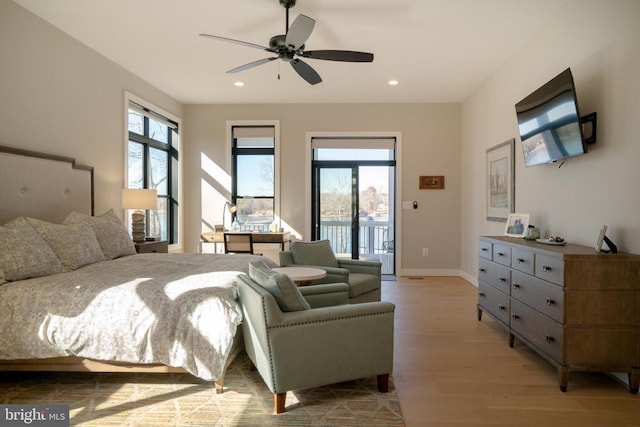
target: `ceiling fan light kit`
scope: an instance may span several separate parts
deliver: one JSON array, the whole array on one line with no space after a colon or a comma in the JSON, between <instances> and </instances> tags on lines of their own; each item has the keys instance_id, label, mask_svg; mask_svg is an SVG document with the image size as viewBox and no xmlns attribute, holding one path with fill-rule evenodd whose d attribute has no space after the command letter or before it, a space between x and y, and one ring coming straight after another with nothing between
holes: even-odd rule
<instances>
[{"instance_id":1,"label":"ceiling fan light kit","mask_svg":"<svg viewBox=\"0 0 640 427\"><path fill-rule=\"evenodd\" d=\"M286 18L285 27L286 31L284 35L277 35L270 38L268 47L244 41L208 34L200 34L200 36L262 50L277 55L255 61L230 69L226 73L237 73L279 59L289 63L299 76L312 85L322 82L320 75L309 65L298 57L313 59L346 62L372 62L374 58L373 53L345 50L327 50L305 51L305 43L310 36L315 26L315 20L307 16L299 14L289 27L289 9L296 5L296 0L279 0L280 5L286 9Z\"/></svg>"}]
</instances>

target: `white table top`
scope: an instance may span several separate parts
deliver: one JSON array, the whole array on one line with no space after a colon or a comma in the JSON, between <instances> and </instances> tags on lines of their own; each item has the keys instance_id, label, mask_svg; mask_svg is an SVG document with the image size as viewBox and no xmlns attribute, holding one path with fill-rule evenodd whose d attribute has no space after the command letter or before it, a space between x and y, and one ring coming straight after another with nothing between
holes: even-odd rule
<instances>
[{"instance_id":1,"label":"white table top","mask_svg":"<svg viewBox=\"0 0 640 427\"><path fill-rule=\"evenodd\" d=\"M272 270L288 275L291 279L297 282L300 281L310 281L322 278L326 276L326 271L322 269L309 267L279 267L277 268L273 268Z\"/></svg>"}]
</instances>

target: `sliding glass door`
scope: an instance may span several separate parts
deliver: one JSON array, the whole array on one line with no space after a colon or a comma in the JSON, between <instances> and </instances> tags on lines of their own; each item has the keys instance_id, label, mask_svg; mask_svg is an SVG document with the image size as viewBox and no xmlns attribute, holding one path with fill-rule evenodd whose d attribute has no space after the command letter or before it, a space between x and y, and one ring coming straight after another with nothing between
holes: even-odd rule
<instances>
[{"instance_id":1,"label":"sliding glass door","mask_svg":"<svg viewBox=\"0 0 640 427\"><path fill-rule=\"evenodd\" d=\"M337 257L345 258L381 261L383 265L383 274L394 274L394 238L395 234L393 202L391 189L395 178L395 167L391 165L376 165L377 162L343 162L339 164L332 162L317 162L314 167L313 218L313 240L328 239Z\"/></svg>"}]
</instances>

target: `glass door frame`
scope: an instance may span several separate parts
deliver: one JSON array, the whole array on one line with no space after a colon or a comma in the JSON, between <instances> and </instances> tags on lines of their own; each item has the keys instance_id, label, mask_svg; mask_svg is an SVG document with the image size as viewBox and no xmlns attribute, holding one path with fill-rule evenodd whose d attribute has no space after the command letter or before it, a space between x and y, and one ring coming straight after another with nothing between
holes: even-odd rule
<instances>
[{"instance_id":1,"label":"glass door frame","mask_svg":"<svg viewBox=\"0 0 640 427\"><path fill-rule=\"evenodd\" d=\"M359 211L359 168L369 166L384 166L393 168L393 178L394 186L397 179L397 164L396 160L312 160L311 166L311 240L320 240L320 205L319 200L320 196L319 185L321 184L319 179L321 169L351 169L351 255L352 259L359 259L360 255L359 244L360 240ZM395 241L396 220L395 209L394 210L393 225L394 234L390 238ZM390 195L389 205L396 204L396 196L394 191L392 200ZM395 264L394 262L393 274L395 274Z\"/></svg>"}]
</instances>

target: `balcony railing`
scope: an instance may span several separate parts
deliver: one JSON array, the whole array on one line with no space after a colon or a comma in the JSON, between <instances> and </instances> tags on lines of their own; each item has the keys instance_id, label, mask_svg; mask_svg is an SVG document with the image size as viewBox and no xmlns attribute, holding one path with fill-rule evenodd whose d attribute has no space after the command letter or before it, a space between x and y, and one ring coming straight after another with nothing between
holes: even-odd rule
<instances>
[{"instance_id":1,"label":"balcony railing","mask_svg":"<svg viewBox=\"0 0 640 427\"><path fill-rule=\"evenodd\" d=\"M394 244L392 224L388 221L362 220L361 218L359 229L359 258L366 260L377 260L382 262L383 266L383 274L394 274L394 269L393 265L394 259ZM322 221L320 235L322 239L328 239L334 252L339 257L351 257L352 237L351 221Z\"/></svg>"}]
</instances>

